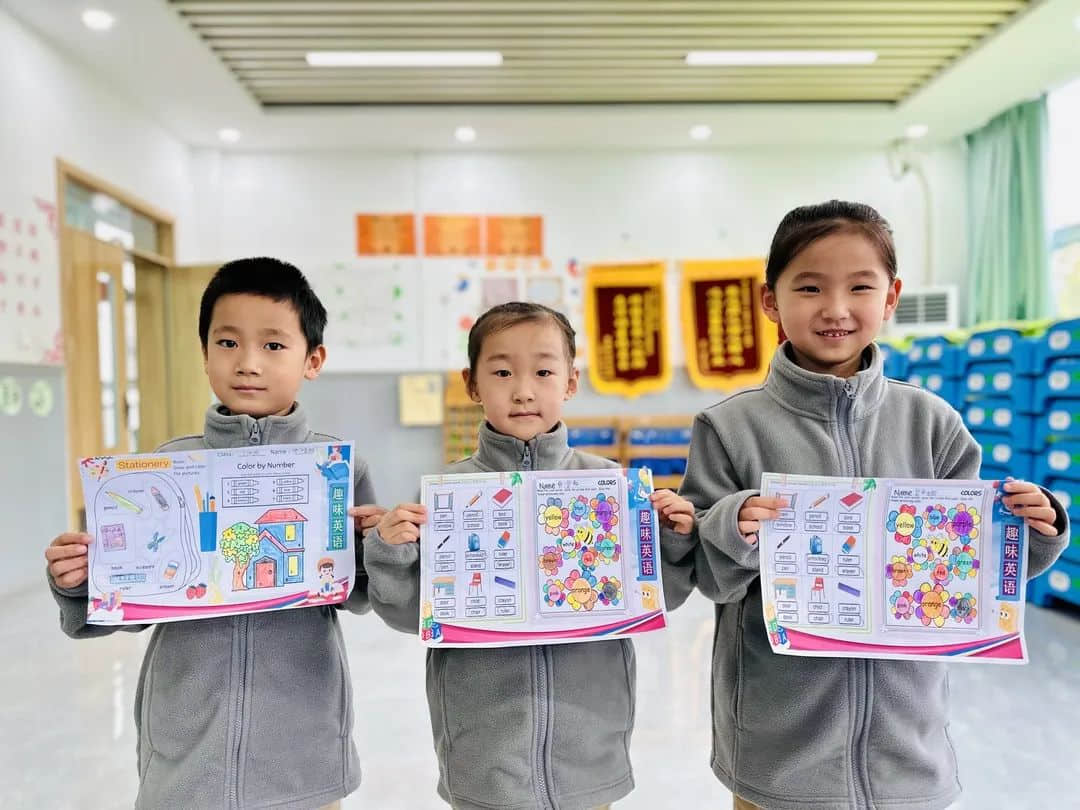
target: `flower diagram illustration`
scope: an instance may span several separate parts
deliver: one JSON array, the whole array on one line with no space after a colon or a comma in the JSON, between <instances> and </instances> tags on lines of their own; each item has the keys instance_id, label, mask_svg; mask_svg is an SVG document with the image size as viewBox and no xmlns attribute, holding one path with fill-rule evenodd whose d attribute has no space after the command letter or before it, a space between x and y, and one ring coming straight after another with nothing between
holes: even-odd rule
<instances>
[{"instance_id":1,"label":"flower diagram illustration","mask_svg":"<svg viewBox=\"0 0 1080 810\"><path fill-rule=\"evenodd\" d=\"M548 497L538 506L537 523L551 539L543 545L537 559L538 567L546 579L542 586L544 604L552 608L568 607L574 611L591 611L598 606L612 608L620 606L624 600L624 586L621 578L603 569L619 562L623 552L616 531L620 518L620 506L616 499L600 491L594 497L576 496L568 500L557 497ZM559 573L568 562L572 562L573 568L563 577Z\"/></svg>"},{"instance_id":2,"label":"flower diagram illustration","mask_svg":"<svg viewBox=\"0 0 1080 810\"><path fill-rule=\"evenodd\" d=\"M964 593L956 593L948 600L949 614L952 619L958 622L966 624L971 624L977 616L976 599L971 593L966 592Z\"/></svg>"},{"instance_id":3,"label":"flower diagram illustration","mask_svg":"<svg viewBox=\"0 0 1080 810\"><path fill-rule=\"evenodd\" d=\"M928 583L923 583L914 593L914 599L916 606L915 615L924 626L943 627L950 612L948 603L949 595L939 583L932 586Z\"/></svg>"},{"instance_id":4,"label":"flower diagram illustration","mask_svg":"<svg viewBox=\"0 0 1080 810\"><path fill-rule=\"evenodd\" d=\"M895 590L890 597L889 601L893 615L897 619L910 619L914 613L915 609L915 601L913 595L908 591Z\"/></svg>"},{"instance_id":5,"label":"flower diagram illustration","mask_svg":"<svg viewBox=\"0 0 1080 810\"><path fill-rule=\"evenodd\" d=\"M907 545L921 537L924 521L923 517L917 514L918 510L915 506L906 504L900 506L899 510L894 510L889 513L886 525L887 530L894 533L894 537L897 542Z\"/></svg>"},{"instance_id":6,"label":"flower diagram illustration","mask_svg":"<svg viewBox=\"0 0 1080 810\"><path fill-rule=\"evenodd\" d=\"M889 512L886 519L886 530L892 533L894 540L907 547L888 557L884 572L888 586L895 589L889 599L889 609L896 619L917 618L925 626L942 627L947 619L966 624L972 623L977 615L974 596L965 592L950 593L945 589L956 587L955 583L977 579L980 563L976 541L980 534L981 516L976 506L962 502L950 507L932 501L921 510L914 505L904 504Z\"/></svg>"}]
</instances>

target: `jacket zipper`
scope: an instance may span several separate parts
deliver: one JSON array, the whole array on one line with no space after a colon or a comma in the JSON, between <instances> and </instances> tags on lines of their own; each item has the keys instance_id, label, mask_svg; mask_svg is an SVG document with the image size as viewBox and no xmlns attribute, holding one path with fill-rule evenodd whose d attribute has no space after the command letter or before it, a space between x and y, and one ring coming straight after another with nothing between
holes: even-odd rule
<instances>
[{"instance_id":1,"label":"jacket zipper","mask_svg":"<svg viewBox=\"0 0 1080 810\"><path fill-rule=\"evenodd\" d=\"M238 650L239 665L238 670L238 686L236 700L236 706L233 760L233 783L230 787L232 798L231 807L240 807L239 797L241 790L241 758L243 747L243 715L245 703L247 661L247 640L250 623L250 614L237 618ZM249 443L253 445L261 444L262 432L258 421L254 419L249 434Z\"/></svg>"},{"instance_id":2,"label":"jacket zipper","mask_svg":"<svg viewBox=\"0 0 1080 810\"><path fill-rule=\"evenodd\" d=\"M549 679L551 670L547 660L550 651L545 647L532 647L534 666L534 674L537 686L535 712L535 730L536 758L533 764L537 799L541 807L554 808L555 803L547 781L545 764L550 721ZM531 471L534 465L533 452L528 442L525 442L520 463L521 471Z\"/></svg>"},{"instance_id":3,"label":"jacket zipper","mask_svg":"<svg viewBox=\"0 0 1080 810\"><path fill-rule=\"evenodd\" d=\"M862 765L863 759L862 754L868 734L871 711L870 702L870 660L851 659L848 664L854 668L855 679L857 731L852 741L851 754L852 785L854 790L857 807L869 807L868 775L863 772ZM838 430L846 477L854 478L860 473L851 433L852 413L857 394L854 386L850 380L845 380L842 385L842 394L838 396L837 410Z\"/></svg>"},{"instance_id":4,"label":"jacket zipper","mask_svg":"<svg viewBox=\"0 0 1080 810\"><path fill-rule=\"evenodd\" d=\"M240 807L239 796L241 789L241 762L243 723L243 717L245 698L247 659L247 639L250 616L237 617L238 651L239 664L238 671L238 683L234 729L233 774L234 778L231 787L231 798L230 807Z\"/></svg>"}]
</instances>

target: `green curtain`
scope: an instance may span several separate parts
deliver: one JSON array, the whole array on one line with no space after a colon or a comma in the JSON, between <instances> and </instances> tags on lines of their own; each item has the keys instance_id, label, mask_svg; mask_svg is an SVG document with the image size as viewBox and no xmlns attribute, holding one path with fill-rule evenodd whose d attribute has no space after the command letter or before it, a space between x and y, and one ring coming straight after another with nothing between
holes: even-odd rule
<instances>
[{"instance_id":1,"label":"green curtain","mask_svg":"<svg viewBox=\"0 0 1080 810\"><path fill-rule=\"evenodd\" d=\"M968 149L967 176L969 237L968 295L970 324L990 321L1045 318L1051 315L1049 258L1044 195L1044 166L1047 136L1047 106L1044 97L1012 107L966 137Z\"/></svg>"}]
</instances>

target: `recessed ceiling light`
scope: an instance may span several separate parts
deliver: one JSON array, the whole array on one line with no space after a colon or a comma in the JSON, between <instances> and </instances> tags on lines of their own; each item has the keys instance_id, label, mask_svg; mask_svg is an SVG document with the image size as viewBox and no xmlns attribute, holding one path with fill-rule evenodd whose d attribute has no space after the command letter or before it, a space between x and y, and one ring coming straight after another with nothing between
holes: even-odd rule
<instances>
[{"instance_id":1,"label":"recessed ceiling light","mask_svg":"<svg viewBox=\"0 0 1080 810\"><path fill-rule=\"evenodd\" d=\"M910 139L919 139L925 137L929 131L929 126L925 124L911 124L905 130L905 135Z\"/></svg>"},{"instance_id":2,"label":"recessed ceiling light","mask_svg":"<svg viewBox=\"0 0 1080 810\"><path fill-rule=\"evenodd\" d=\"M706 140L712 136L712 129L708 125L702 124L691 126L689 133L690 137L695 140L702 141Z\"/></svg>"},{"instance_id":3,"label":"recessed ceiling light","mask_svg":"<svg viewBox=\"0 0 1080 810\"><path fill-rule=\"evenodd\" d=\"M306 60L309 65L315 67L494 67L502 64L502 53L495 51L315 51L306 53Z\"/></svg>"},{"instance_id":4,"label":"recessed ceiling light","mask_svg":"<svg viewBox=\"0 0 1080 810\"><path fill-rule=\"evenodd\" d=\"M876 51L860 50L728 50L726 51L690 51L686 57L686 64L693 66L797 66L820 65L862 65L871 64L877 60Z\"/></svg>"},{"instance_id":5,"label":"recessed ceiling light","mask_svg":"<svg viewBox=\"0 0 1080 810\"><path fill-rule=\"evenodd\" d=\"M455 131L455 137L459 142L466 143L470 143L476 140L477 134L476 130L470 126L458 126Z\"/></svg>"},{"instance_id":6,"label":"recessed ceiling light","mask_svg":"<svg viewBox=\"0 0 1080 810\"><path fill-rule=\"evenodd\" d=\"M82 21L86 27L94 31L107 31L111 29L115 23L115 19L113 15L106 11L101 9L85 9L81 16Z\"/></svg>"},{"instance_id":7,"label":"recessed ceiling light","mask_svg":"<svg viewBox=\"0 0 1080 810\"><path fill-rule=\"evenodd\" d=\"M218 136L221 141L225 143L235 143L239 141L241 137L240 130L230 127L219 129Z\"/></svg>"}]
</instances>

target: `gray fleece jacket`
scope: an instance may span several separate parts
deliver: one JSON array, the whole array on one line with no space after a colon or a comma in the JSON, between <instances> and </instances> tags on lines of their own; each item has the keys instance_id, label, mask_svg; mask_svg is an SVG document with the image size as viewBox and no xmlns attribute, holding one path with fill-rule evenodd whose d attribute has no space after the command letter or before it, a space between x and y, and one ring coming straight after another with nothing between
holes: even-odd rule
<instances>
[{"instance_id":1,"label":"gray fleece jacket","mask_svg":"<svg viewBox=\"0 0 1080 810\"><path fill-rule=\"evenodd\" d=\"M456 808L519 810L534 808L568 810L606 804L627 795L633 787L629 748L634 716L636 671L633 644L627 639L558 645L483 649L429 648L427 658L427 694L440 775L438 793ZM576 470L618 467L612 461L573 450L567 444L567 429L562 423L554 430L526 442L498 433L487 425L481 427L476 455L448 467L447 474L518 470ZM419 544L389 545L373 530L364 538L365 563L370 579L369 593L373 608L391 627L416 636L419 624Z\"/></svg>"},{"instance_id":2,"label":"gray fleece jacket","mask_svg":"<svg viewBox=\"0 0 1080 810\"><path fill-rule=\"evenodd\" d=\"M336 801L359 787L360 769L352 735L353 717L351 677L336 610L325 606L155 625L143 662L135 700L140 786L135 808L201 808L305 810ZM288 416L257 419L209 408L203 435L180 438L162 445L160 452L338 440L309 430L306 416L299 403ZM141 631L146 625L114 627L87 624L87 586L64 590L48 579L59 608L62 631L74 638L92 638L119 630ZM356 585L345 607L360 614L369 610L366 579L358 543ZM375 498L364 461L354 459L356 504L374 503Z\"/></svg>"},{"instance_id":3,"label":"gray fleece jacket","mask_svg":"<svg viewBox=\"0 0 1080 810\"><path fill-rule=\"evenodd\" d=\"M850 379L808 372L795 364L784 345L776 354L764 386L734 394L695 417L687 472L680 492L696 506L696 532L684 539L665 534L662 550L665 596L669 610L682 603L694 586L717 604L712 666L713 772L735 793L770 810L865 808L931 810L948 806L960 793L954 749L948 735L948 683L946 665L920 662L783 656L772 653L763 623L758 550L737 532L737 512L748 497L757 494L762 473L943 479L977 479L981 452L954 409L935 395L882 376L882 356L875 345L866 350L863 369ZM1068 543L1068 520L1057 501L1059 537L1030 534L1028 572L1031 577L1047 568Z\"/></svg>"}]
</instances>

